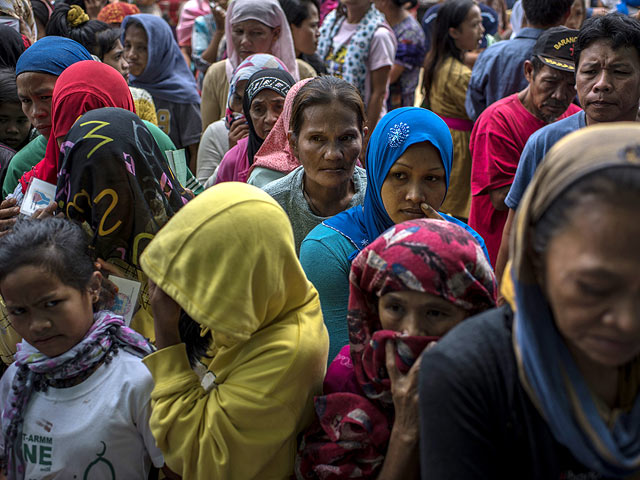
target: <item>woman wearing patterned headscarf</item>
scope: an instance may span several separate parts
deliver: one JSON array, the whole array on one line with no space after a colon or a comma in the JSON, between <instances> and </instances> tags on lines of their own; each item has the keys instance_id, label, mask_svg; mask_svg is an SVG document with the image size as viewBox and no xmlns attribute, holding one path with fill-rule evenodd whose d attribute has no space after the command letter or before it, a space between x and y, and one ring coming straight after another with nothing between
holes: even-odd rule
<instances>
[{"instance_id":1,"label":"woman wearing patterned headscarf","mask_svg":"<svg viewBox=\"0 0 640 480\"><path fill-rule=\"evenodd\" d=\"M225 117L209 125L205 130L202 136L198 153L198 161L197 178L205 187L215 184L215 170L228 150L234 147L240 139L247 137L249 131L242 107L242 102L248 81L253 74L263 69L278 69L287 70L286 66L278 58L268 54L256 54L248 57L238 65L230 82L229 93Z\"/></svg>"},{"instance_id":2,"label":"woman wearing patterned headscarf","mask_svg":"<svg viewBox=\"0 0 640 480\"><path fill-rule=\"evenodd\" d=\"M484 242L480 236L466 225L452 217L438 211L447 194L450 173L453 160L453 146L450 133L445 123L435 114L425 109L412 107L404 107L391 111L379 122L369 140L366 163L367 187L363 206L354 207L324 221L310 232L302 243L300 250L300 260L309 278L317 289L320 295L324 318L328 328L331 342L330 360L348 341L346 320L348 300L348 281L351 262L359 252L387 229L398 223L422 217L437 218L458 224L469 231L484 248Z\"/></svg>"},{"instance_id":3,"label":"woman wearing patterned headscarf","mask_svg":"<svg viewBox=\"0 0 640 480\"><path fill-rule=\"evenodd\" d=\"M418 219L393 226L360 253L351 267L348 323L350 344L343 349L330 366L325 381L324 396L315 398L317 421L307 432L300 446L296 470L299 479L378 478L410 478L418 473L418 413L417 394L420 363L416 361L424 350L464 319L494 306L498 287L493 272L479 244L466 230L452 223L429 219ZM428 364L423 367L428 374Z\"/></svg>"},{"instance_id":4,"label":"woman wearing patterned headscarf","mask_svg":"<svg viewBox=\"0 0 640 480\"><path fill-rule=\"evenodd\" d=\"M227 59L215 63L208 69L203 82L202 99L202 117L204 127L224 117L229 85L236 67L249 55L261 53L271 54L281 60L296 81L313 76L312 69L306 62L296 60L293 39L285 14L277 0L235 0L230 3L226 13L225 28Z\"/></svg>"},{"instance_id":5,"label":"woman wearing patterned headscarf","mask_svg":"<svg viewBox=\"0 0 640 480\"><path fill-rule=\"evenodd\" d=\"M265 69L255 73L249 78L243 99L243 113L249 128L249 135L238 141L235 147L229 150L219 165L217 172L216 184L231 181L246 182L255 155L282 112L285 98L290 88L295 83L293 78L286 70L276 69Z\"/></svg>"},{"instance_id":6,"label":"woman wearing patterned headscarf","mask_svg":"<svg viewBox=\"0 0 640 480\"><path fill-rule=\"evenodd\" d=\"M640 202L640 126L629 122L588 127L565 137L551 149L526 192L515 219L516 230L511 239L511 265L501 287L509 304L465 322L423 357L420 385L421 457L423 479L482 478L502 479L601 478L637 478L640 470L640 255L637 245L640 229L637 219L637 206Z\"/></svg>"},{"instance_id":7,"label":"woman wearing patterned headscarf","mask_svg":"<svg viewBox=\"0 0 640 480\"><path fill-rule=\"evenodd\" d=\"M0 14L3 16L11 17L16 20L18 25L20 34L24 35L28 39L30 43L34 43L37 39L37 29L31 5L29 0L0 0Z\"/></svg>"}]
</instances>

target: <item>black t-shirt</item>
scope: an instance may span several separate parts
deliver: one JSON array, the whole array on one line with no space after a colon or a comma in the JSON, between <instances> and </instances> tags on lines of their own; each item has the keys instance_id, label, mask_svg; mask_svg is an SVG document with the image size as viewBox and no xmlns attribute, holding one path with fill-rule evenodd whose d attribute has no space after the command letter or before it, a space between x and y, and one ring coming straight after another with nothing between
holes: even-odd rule
<instances>
[{"instance_id":1,"label":"black t-shirt","mask_svg":"<svg viewBox=\"0 0 640 480\"><path fill-rule=\"evenodd\" d=\"M434 348L424 354L420 374L420 414L421 430L420 457L423 480L436 480L507 479L582 480L603 479L603 476L582 466L568 449L555 440L545 421L533 404L521 385L512 344L513 312L507 306L486 312L464 322L452 331Z\"/></svg>"}]
</instances>

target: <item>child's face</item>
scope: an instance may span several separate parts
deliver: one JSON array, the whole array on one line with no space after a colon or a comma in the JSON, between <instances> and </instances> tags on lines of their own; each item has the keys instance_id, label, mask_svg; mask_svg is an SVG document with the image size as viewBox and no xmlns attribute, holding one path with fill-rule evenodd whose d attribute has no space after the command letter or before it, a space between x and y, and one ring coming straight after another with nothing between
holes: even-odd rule
<instances>
[{"instance_id":1,"label":"child's face","mask_svg":"<svg viewBox=\"0 0 640 480\"><path fill-rule=\"evenodd\" d=\"M0 142L16 150L24 143L29 133L31 126L29 120L23 111L20 103L2 103L0 106Z\"/></svg>"},{"instance_id":2,"label":"child's face","mask_svg":"<svg viewBox=\"0 0 640 480\"><path fill-rule=\"evenodd\" d=\"M82 291L62 283L58 277L38 266L28 265L19 268L5 277L0 283L0 293L5 300L10 322L18 334L30 344L48 357L53 357L63 354L82 340L93 322L93 303L97 300L101 277L99 272L94 274L86 290Z\"/></svg>"}]
</instances>

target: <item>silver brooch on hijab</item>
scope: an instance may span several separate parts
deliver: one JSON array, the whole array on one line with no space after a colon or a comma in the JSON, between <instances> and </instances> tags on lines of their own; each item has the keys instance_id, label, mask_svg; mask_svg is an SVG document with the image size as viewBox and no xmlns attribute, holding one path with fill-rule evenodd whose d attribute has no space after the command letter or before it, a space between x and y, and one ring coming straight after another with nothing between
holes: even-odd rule
<instances>
[{"instance_id":1,"label":"silver brooch on hijab","mask_svg":"<svg viewBox=\"0 0 640 480\"><path fill-rule=\"evenodd\" d=\"M406 140L409 136L410 132L410 128L409 125L403 122L399 122L392 127L389 131L388 136L388 143L389 147L394 148L401 146Z\"/></svg>"}]
</instances>

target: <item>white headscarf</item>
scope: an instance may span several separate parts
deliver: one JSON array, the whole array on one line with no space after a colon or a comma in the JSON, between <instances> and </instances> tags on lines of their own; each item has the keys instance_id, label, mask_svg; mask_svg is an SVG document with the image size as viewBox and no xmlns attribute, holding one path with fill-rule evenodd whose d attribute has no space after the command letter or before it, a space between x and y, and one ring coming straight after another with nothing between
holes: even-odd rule
<instances>
[{"instance_id":1,"label":"white headscarf","mask_svg":"<svg viewBox=\"0 0 640 480\"><path fill-rule=\"evenodd\" d=\"M292 34L285 14L277 0L234 0L228 7L225 23L225 31L227 47L228 61L226 65L226 72L229 82L233 76L234 71L241 61L240 57L234 48L231 37L232 25L238 23L249 20L256 20L271 28L280 27L282 31L271 52L261 52L271 54L282 61L296 81L300 79L296 59Z\"/></svg>"}]
</instances>

